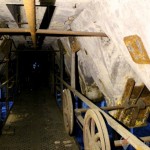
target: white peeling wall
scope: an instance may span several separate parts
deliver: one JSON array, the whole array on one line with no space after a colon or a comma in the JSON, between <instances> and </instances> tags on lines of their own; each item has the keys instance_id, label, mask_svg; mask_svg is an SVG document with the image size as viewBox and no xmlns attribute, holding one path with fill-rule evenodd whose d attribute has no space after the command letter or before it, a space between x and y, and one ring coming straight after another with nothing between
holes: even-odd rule
<instances>
[{"instance_id":1,"label":"white peeling wall","mask_svg":"<svg viewBox=\"0 0 150 150\"><path fill-rule=\"evenodd\" d=\"M101 93L93 79L92 75L90 73L90 67L86 62L86 55L83 51L79 51L77 54L78 60L78 67L79 77L79 81L82 93L83 94L88 98L94 101L100 101L102 98L102 93ZM71 50L72 52L70 45L69 38L61 38L61 41L63 45L65 53L64 57L65 69L65 70L70 77L71 75Z\"/></svg>"},{"instance_id":2,"label":"white peeling wall","mask_svg":"<svg viewBox=\"0 0 150 150\"><path fill-rule=\"evenodd\" d=\"M92 76L99 88L105 96L108 104L110 105L114 105L115 100L120 100L123 94L126 83L128 78L134 78L136 82L136 86L142 84L141 78L143 81L149 81L150 79L147 73L147 79L143 76L150 68L149 68L144 72L140 73L137 67L138 65L133 62L130 55L129 55L128 51L123 42L123 37L128 35L127 34L122 37L120 35L121 29L118 27L123 26L123 22L116 22L116 15L119 15L115 11L113 5L117 4L117 8L125 14L126 14L125 9L120 10L119 4L122 4L122 1L118 0L115 1L111 0L93 0L88 6L88 7L83 10L73 22L71 28L76 31L92 31L99 32L103 31L111 38L84 37L78 37L81 47L81 51L85 51L87 55L86 61L89 66L90 70ZM148 66L143 65L141 72L143 69L144 66L145 70ZM124 27L123 32L126 33L126 27ZM150 86L150 84L145 82L146 86ZM131 3L135 0L131 0L130 3ZM132 26L133 30L135 28Z\"/></svg>"},{"instance_id":3,"label":"white peeling wall","mask_svg":"<svg viewBox=\"0 0 150 150\"><path fill-rule=\"evenodd\" d=\"M78 62L79 80L80 84L82 93L85 95L91 100L96 102L97 101L101 101L103 97L103 95L99 89L92 76L93 72L92 66L87 63L87 55L85 51L79 50L81 51L77 52Z\"/></svg>"}]
</instances>

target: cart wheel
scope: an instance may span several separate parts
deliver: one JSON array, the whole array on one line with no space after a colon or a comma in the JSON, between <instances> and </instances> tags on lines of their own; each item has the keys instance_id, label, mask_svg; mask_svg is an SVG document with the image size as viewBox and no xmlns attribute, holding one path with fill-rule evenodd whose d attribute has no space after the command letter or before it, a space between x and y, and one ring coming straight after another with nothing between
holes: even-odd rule
<instances>
[{"instance_id":1,"label":"cart wheel","mask_svg":"<svg viewBox=\"0 0 150 150\"><path fill-rule=\"evenodd\" d=\"M98 110L94 109L89 109L91 110L88 110L85 116L84 121L83 133L84 139L84 144L85 150L111 150L110 144L109 137L106 125L104 120L102 116Z\"/></svg>"},{"instance_id":2,"label":"cart wheel","mask_svg":"<svg viewBox=\"0 0 150 150\"><path fill-rule=\"evenodd\" d=\"M70 135L73 133L74 123L74 113L72 99L71 93L69 89L65 89L63 92L63 112L64 124L66 132Z\"/></svg>"}]
</instances>

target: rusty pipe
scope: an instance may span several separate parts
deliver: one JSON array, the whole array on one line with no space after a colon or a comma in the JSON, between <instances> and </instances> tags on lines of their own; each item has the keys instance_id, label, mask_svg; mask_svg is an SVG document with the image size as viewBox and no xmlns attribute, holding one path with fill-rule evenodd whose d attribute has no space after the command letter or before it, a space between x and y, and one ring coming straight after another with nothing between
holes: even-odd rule
<instances>
[{"instance_id":1,"label":"rusty pipe","mask_svg":"<svg viewBox=\"0 0 150 150\"><path fill-rule=\"evenodd\" d=\"M11 35L20 34L29 34L30 32L30 30L28 29L23 28L25 29L22 28L11 28L13 29L7 28L0 28L0 34L3 35L9 35L13 34Z\"/></svg>"},{"instance_id":2,"label":"rusty pipe","mask_svg":"<svg viewBox=\"0 0 150 150\"><path fill-rule=\"evenodd\" d=\"M104 37L108 37L105 33L101 32L93 32L79 31L69 31L55 30L44 29L40 29L35 33L40 34L50 35L63 36L89 36Z\"/></svg>"},{"instance_id":3,"label":"rusty pipe","mask_svg":"<svg viewBox=\"0 0 150 150\"><path fill-rule=\"evenodd\" d=\"M102 37L107 37L107 35L105 33L101 32L91 32L75 31L70 31L54 30L50 30L40 29L34 34L45 34L46 36L50 36L48 35L53 36L87 36ZM21 35L28 33L30 33L31 30L30 29L20 28L0 28L0 34L12 35L15 34L13 35L18 34L23 34Z\"/></svg>"}]
</instances>

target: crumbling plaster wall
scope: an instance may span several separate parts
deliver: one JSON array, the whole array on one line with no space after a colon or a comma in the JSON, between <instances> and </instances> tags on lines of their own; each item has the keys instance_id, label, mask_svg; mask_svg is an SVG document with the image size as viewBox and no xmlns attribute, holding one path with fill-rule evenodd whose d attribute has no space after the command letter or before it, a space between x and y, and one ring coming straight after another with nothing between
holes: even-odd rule
<instances>
[{"instance_id":1,"label":"crumbling plaster wall","mask_svg":"<svg viewBox=\"0 0 150 150\"><path fill-rule=\"evenodd\" d=\"M123 11L125 7L131 14L132 7L127 8L130 2L127 0L123 2L118 0L114 2L114 1L103 0L99 1L97 0L93 0L78 16L71 25L71 29L75 31L87 31L100 32L104 32L111 38L83 37L77 37L81 47L81 50L77 53L79 62L84 62L84 68L88 71L85 71L86 76L91 75L93 79L99 88L99 89L104 95L106 99L108 105L114 105L117 101L121 99L125 88L126 83L128 78L132 78L136 81L136 85L140 85L144 82L150 90L150 85L148 81L150 80L149 75L149 65L139 65L134 63L122 39L126 36L142 32L133 28L140 28L138 27L133 27L133 23L128 30L129 25L126 26L129 21L130 15L126 16L126 11ZM66 39L62 39L64 45ZM132 17L135 18L134 14ZM132 0L133 5L134 0ZM140 5L140 2L137 3ZM122 15L124 14L125 18Z\"/></svg>"},{"instance_id":2,"label":"crumbling plaster wall","mask_svg":"<svg viewBox=\"0 0 150 150\"><path fill-rule=\"evenodd\" d=\"M102 38L90 37L78 37L78 40L80 43L82 51L86 51L86 52L88 56L86 61L89 65L91 69L91 75L92 75L100 90L105 96L108 103L108 104L113 105L114 100L120 100L123 94L126 83L128 78L134 78L136 82L137 85L142 84L141 80L140 79L133 70L130 66L120 47L118 47L119 43L115 44L113 40L115 38L112 34L112 38L108 38L106 37ZM107 31L113 30L108 22L108 20L112 20L111 17L109 19L103 17L110 15L109 12L106 14L103 13L103 9L104 5L99 1L95 0L90 3L89 4L87 8L83 10L80 14L74 21L71 26L72 30L80 31L84 31L105 32L109 37L109 32Z\"/></svg>"},{"instance_id":3,"label":"crumbling plaster wall","mask_svg":"<svg viewBox=\"0 0 150 150\"><path fill-rule=\"evenodd\" d=\"M84 51L80 51L77 53L78 69L79 77L79 81L82 93L86 96L93 101L101 101L103 96L101 92L99 90L97 85L94 80L93 81L92 75L90 71L90 67L86 62L86 53ZM66 50L65 61L65 65L67 69L68 67L68 72L71 72L71 54L72 48L71 50L70 42L69 38L62 38L61 40ZM76 79L78 79L77 77Z\"/></svg>"}]
</instances>

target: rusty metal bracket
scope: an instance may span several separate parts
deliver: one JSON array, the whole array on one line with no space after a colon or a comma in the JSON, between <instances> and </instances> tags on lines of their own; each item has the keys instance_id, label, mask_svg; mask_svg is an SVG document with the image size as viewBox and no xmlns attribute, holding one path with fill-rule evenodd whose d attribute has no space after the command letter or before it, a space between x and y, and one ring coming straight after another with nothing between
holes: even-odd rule
<instances>
[{"instance_id":1,"label":"rusty metal bracket","mask_svg":"<svg viewBox=\"0 0 150 150\"><path fill-rule=\"evenodd\" d=\"M130 35L132 36L128 36L124 38L124 42L134 62L138 64L150 64L150 59L147 53L143 43L141 39L138 35Z\"/></svg>"}]
</instances>

